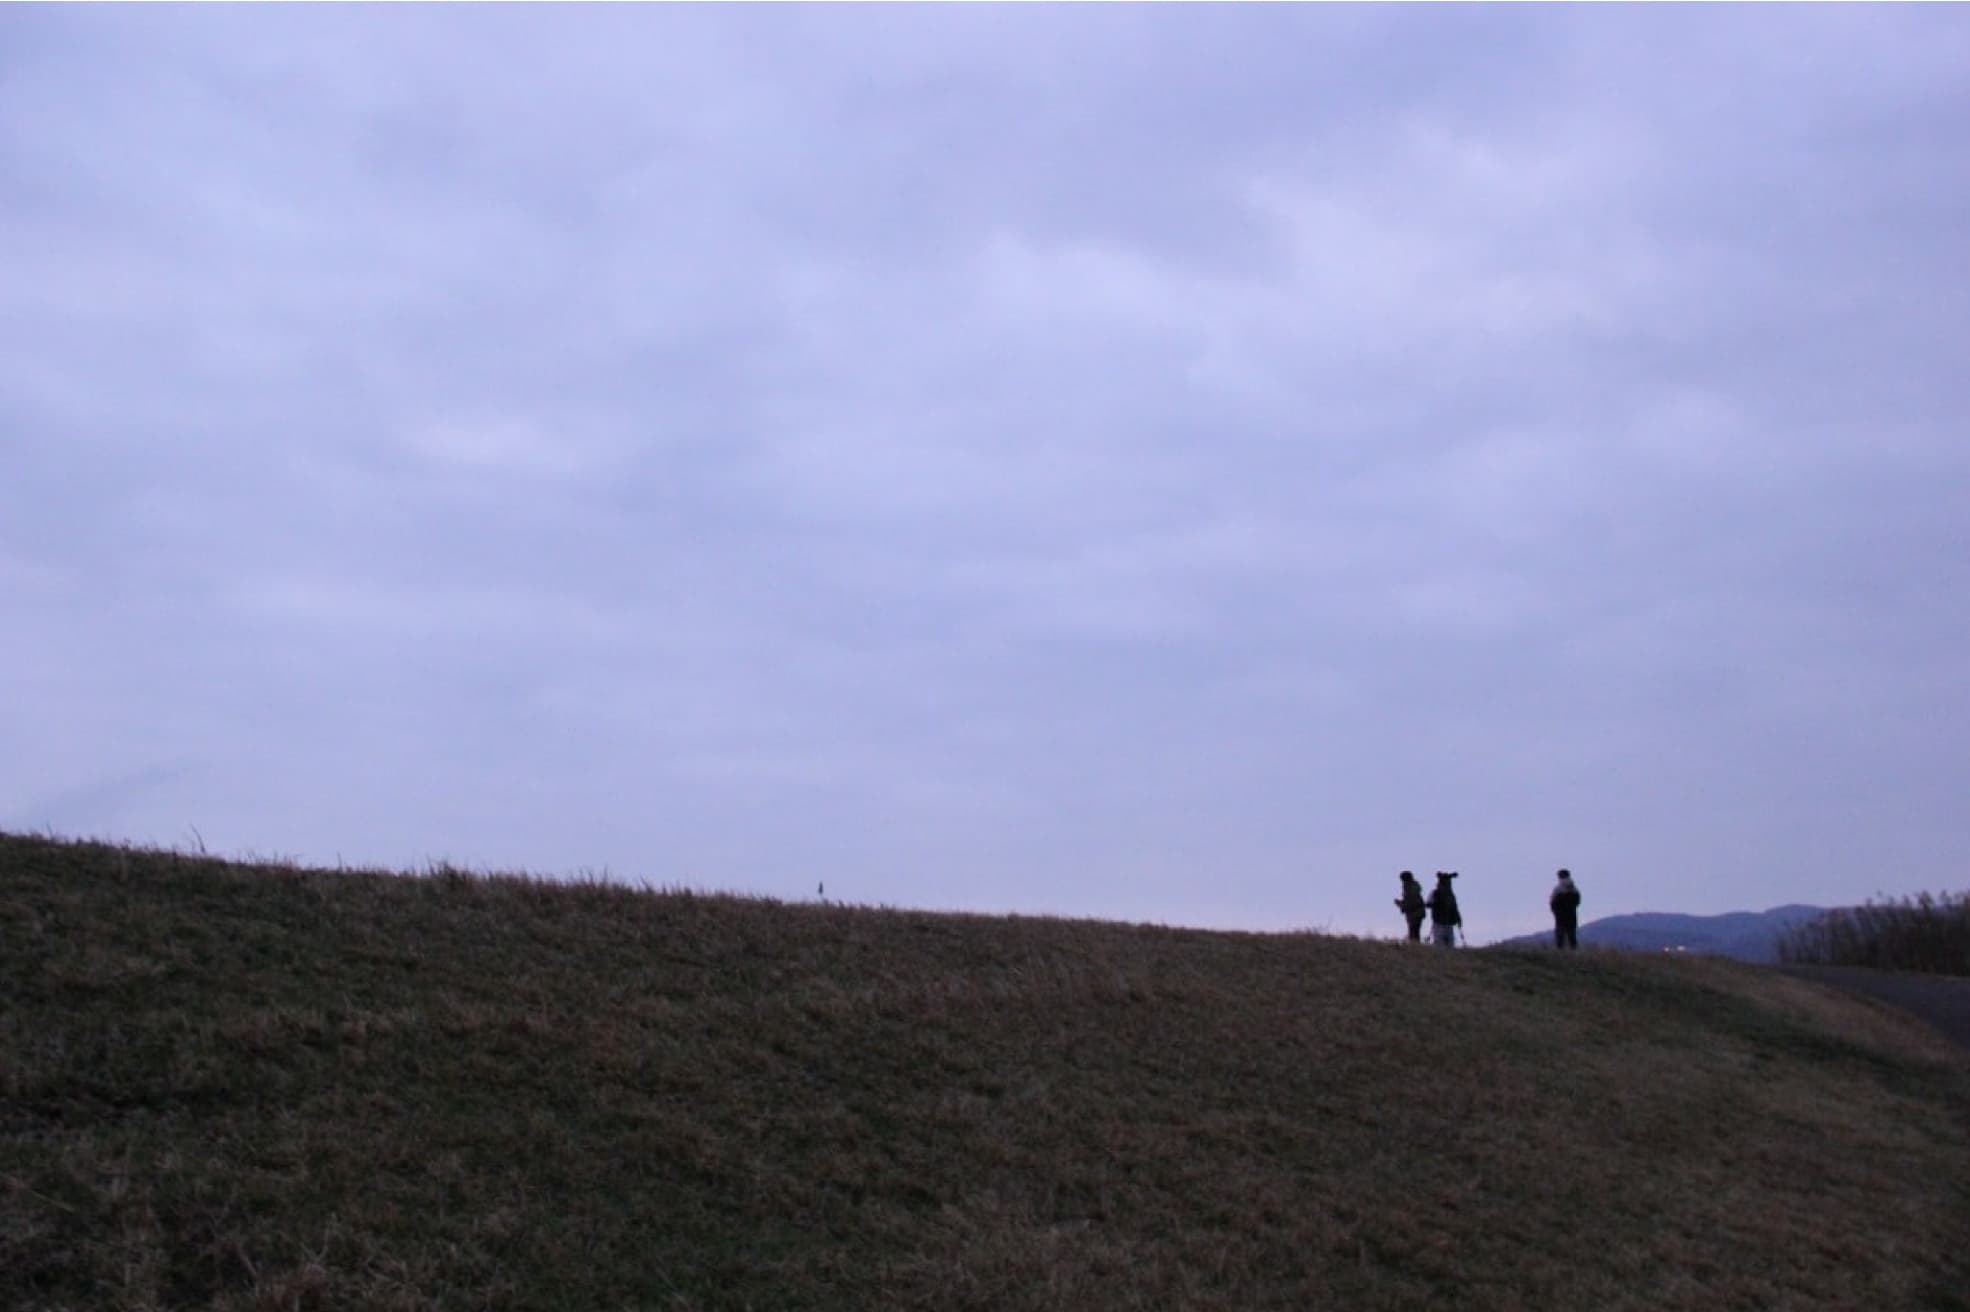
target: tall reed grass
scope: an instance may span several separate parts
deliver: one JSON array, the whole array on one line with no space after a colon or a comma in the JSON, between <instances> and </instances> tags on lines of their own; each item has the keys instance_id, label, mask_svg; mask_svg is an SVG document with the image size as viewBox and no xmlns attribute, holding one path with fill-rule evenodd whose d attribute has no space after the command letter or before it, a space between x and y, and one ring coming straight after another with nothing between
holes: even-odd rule
<instances>
[{"instance_id":1,"label":"tall reed grass","mask_svg":"<svg viewBox=\"0 0 1970 1312\"><path fill-rule=\"evenodd\" d=\"M1783 933L1778 944L1779 959L1788 964L1840 965L1970 976L1970 892L1932 894L1925 892L1911 897L1870 901L1862 906L1835 910Z\"/></svg>"}]
</instances>

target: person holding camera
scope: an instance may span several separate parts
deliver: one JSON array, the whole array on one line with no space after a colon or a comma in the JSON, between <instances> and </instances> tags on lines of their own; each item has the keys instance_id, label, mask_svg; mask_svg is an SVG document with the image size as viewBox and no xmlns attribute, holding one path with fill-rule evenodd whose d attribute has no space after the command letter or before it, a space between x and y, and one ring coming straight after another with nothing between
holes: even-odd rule
<instances>
[{"instance_id":1,"label":"person holding camera","mask_svg":"<svg viewBox=\"0 0 1970 1312\"><path fill-rule=\"evenodd\" d=\"M1412 872L1405 870L1400 873L1401 896L1395 900L1396 907L1403 913L1407 926L1409 943L1421 943L1420 932L1427 906L1420 884Z\"/></svg>"}]
</instances>

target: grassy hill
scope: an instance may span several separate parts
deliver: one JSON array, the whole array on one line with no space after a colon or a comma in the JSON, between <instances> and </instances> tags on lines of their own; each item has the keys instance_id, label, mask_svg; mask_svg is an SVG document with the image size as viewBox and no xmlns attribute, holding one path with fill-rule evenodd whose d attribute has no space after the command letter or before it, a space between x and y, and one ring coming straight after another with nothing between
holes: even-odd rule
<instances>
[{"instance_id":1,"label":"grassy hill","mask_svg":"<svg viewBox=\"0 0 1970 1312\"><path fill-rule=\"evenodd\" d=\"M0 835L0 1305L13 1309L1372 1308L1970 1308L1970 1079L1963 1057L1915 1025L1793 978L1727 961L1585 953L1444 952L1306 935L1241 935L1092 922L920 914L437 873L421 877L306 871Z\"/></svg>"}]
</instances>

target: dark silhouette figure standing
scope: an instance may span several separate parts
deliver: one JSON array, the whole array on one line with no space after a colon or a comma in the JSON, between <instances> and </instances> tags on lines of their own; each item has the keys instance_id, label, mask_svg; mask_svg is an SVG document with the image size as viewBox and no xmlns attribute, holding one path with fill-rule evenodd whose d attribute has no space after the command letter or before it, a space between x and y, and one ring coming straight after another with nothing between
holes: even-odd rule
<instances>
[{"instance_id":1,"label":"dark silhouette figure standing","mask_svg":"<svg viewBox=\"0 0 1970 1312\"><path fill-rule=\"evenodd\" d=\"M1577 949L1578 908L1581 902L1581 896L1568 870L1563 868L1557 872L1557 882L1549 898L1549 905L1554 918L1555 949Z\"/></svg>"},{"instance_id":2,"label":"dark silhouette figure standing","mask_svg":"<svg viewBox=\"0 0 1970 1312\"><path fill-rule=\"evenodd\" d=\"M1401 895L1394 903L1401 910L1407 925L1409 943L1421 943L1421 926L1426 913L1427 905L1419 883L1412 872L1405 870L1400 873Z\"/></svg>"},{"instance_id":3,"label":"dark silhouette figure standing","mask_svg":"<svg viewBox=\"0 0 1970 1312\"><path fill-rule=\"evenodd\" d=\"M1438 871L1436 877L1438 882L1425 903L1431 918L1434 943L1442 947L1456 947L1458 929L1461 925L1461 914L1451 882L1457 877L1457 872Z\"/></svg>"}]
</instances>

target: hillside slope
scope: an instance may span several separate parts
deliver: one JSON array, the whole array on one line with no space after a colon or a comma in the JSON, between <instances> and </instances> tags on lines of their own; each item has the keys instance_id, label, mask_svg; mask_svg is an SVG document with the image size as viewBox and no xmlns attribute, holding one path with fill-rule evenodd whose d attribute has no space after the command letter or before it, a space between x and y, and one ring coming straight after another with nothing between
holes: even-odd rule
<instances>
[{"instance_id":1,"label":"hillside slope","mask_svg":"<svg viewBox=\"0 0 1970 1312\"><path fill-rule=\"evenodd\" d=\"M1090 922L918 914L435 874L416 878L257 868L100 846L0 836L0 1304L12 1308L1604 1308L1961 1308L1970 1266L1970 1082L1962 1057L1910 1022L1786 976L1714 960L1518 952L1450 953L1304 935L1236 935Z\"/></svg>"}]
</instances>

